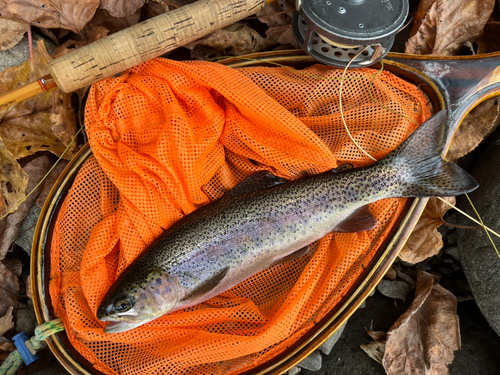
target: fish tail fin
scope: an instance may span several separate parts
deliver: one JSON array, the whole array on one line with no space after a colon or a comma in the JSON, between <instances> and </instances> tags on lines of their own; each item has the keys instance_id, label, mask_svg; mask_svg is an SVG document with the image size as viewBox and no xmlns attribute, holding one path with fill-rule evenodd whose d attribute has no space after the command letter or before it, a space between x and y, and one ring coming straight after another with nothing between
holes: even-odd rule
<instances>
[{"instance_id":1,"label":"fish tail fin","mask_svg":"<svg viewBox=\"0 0 500 375\"><path fill-rule=\"evenodd\" d=\"M456 196L470 192L476 189L478 185L474 178L455 164L442 160L441 153L446 143L447 133L446 123L447 112L443 110L437 113L420 126L408 139L386 157L381 162L389 163L396 167L400 175L401 189L399 196L408 197Z\"/></svg>"}]
</instances>

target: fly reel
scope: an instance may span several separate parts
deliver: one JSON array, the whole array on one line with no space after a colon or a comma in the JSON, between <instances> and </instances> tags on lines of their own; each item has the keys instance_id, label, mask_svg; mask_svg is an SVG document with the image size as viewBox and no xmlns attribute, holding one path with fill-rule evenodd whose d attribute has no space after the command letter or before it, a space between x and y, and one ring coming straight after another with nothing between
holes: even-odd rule
<instances>
[{"instance_id":1,"label":"fly reel","mask_svg":"<svg viewBox=\"0 0 500 375\"><path fill-rule=\"evenodd\" d=\"M352 61L350 67L356 68L369 66L377 62L387 54L394 43L395 35L403 26L409 11L408 0L297 0L292 25L295 37L302 49L317 60L325 64L343 68L361 51L367 47L361 54Z\"/></svg>"}]
</instances>

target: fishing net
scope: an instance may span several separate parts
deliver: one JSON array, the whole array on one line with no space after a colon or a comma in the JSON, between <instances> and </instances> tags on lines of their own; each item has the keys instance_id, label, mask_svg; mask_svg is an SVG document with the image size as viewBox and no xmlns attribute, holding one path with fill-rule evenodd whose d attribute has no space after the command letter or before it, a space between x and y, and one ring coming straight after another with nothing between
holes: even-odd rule
<instances>
[{"instance_id":1,"label":"fishing net","mask_svg":"<svg viewBox=\"0 0 500 375\"><path fill-rule=\"evenodd\" d=\"M250 370L283 352L298 340L342 299L370 261L394 224L405 203L404 199L388 199L371 204L371 211L381 225L363 233L332 233L315 244L313 250L301 258L264 270L228 291L202 304L167 315L138 328L118 334L103 333L104 324L95 318L99 303L117 276L164 230L185 215L218 198L246 177L260 170L268 170L281 177L293 179L326 171L347 162L357 167L373 163L349 139L339 113L339 81L342 71L319 64L300 71L286 68L255 67L234 69L218 64L202 62L179 62L155 59L114 78L93 85L87 101L85 123L93 153L79 172L57 218L52 244L50 292L55 315L63 319L70 342L97 369L107 374L233 374ZM431 113L423 94L414 86L389 73L370 69L347 71L342 97L345 119L354 138L370 154L379 159L399 145L417 126L409 118L421 124Z\"/></svg>"}]
</instances>

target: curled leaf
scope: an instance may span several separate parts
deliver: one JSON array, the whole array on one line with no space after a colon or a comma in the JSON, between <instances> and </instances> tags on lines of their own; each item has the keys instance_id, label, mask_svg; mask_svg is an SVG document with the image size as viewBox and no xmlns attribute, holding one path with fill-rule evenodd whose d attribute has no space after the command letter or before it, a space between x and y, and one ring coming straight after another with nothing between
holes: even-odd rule
<instances>
[{"instance_id":1,"label":"curled leaf","mask_svg":"<svg viewBox=\"0 0 500 375\"><path fill-rule=\"evenodd\" d=\"M453 351L460 349L460 336L456 297L450 292L443 288L433 276L423 271L419 271L417 279L416 296L410 308L396 321L387 334L387 341L385 347L385 352L382 363L388 375L444 375L449 374L448 367L454 356Z\"/></svg>"},{"instance_id":2,"label":"curled leaf","mask_svg":"<svg viewBox=\"0 0 500 375\"><path fill-rule=\"evenodd\" d=\"M372 341L367 344L360 344L360 348L371 358L380 364L382 364L382 362L385 352L385 341L384 343L382 342Z\"/></svg>"},{"instance_id":3,"label":"curled leaf","mask_svg":"<svg viewBox=\"0 0 500 375\"><path fill-rule=\"evenodd\" d=\"M466 155L473 150L492 132L496 129L500 121L500 108L498 102L498 98L494 97L487 100L481 103L470 112L461 123L454 136L450 148L446 154L447 160L454 162L460 158Z\"/></svg>"},{"instance_id":4,"label":"curled leaf","mask_svg":"<svg viewBox=\"0 0 500 375\"><path fill-rule=\"evenodd\" d=\"M420 17L425 13L425 16L420 23L420 19L416 22L410 38L406 44L405 53L425 55L425 54L442 55L452 55L465 43L473 40L483 33L484 28L493 11L495 4L495 0L435 0L431 5L429 1L423 1L419 6L419 10L416 15Z\"/></svg>"},{"instance_id":5,"label":"curled leaf","mask_svg":"<svg viewBox=\"0 0 500 375\"><path fill-rule=\"evenodd\" d=\"M422 261L438 253L443 246L443 242L441 234L436 229L444 223L442 219L443 216L451 207L437 198L430 198L425 209L402 250L399 256L403 261L414 264ZM455 197L444 197L443 199L455 206Z\"/></svg>"},{"instance_id":6,"label":"curled leaf","mask_svg":"<svg viewBox=\"0 0 500 375\"><path fill-rule=\"evenodd\" d=\"M0 19L0 34L2 37L0 40L0 50L7 50L13 47L19 43L28 29L29 25L25 23L17 22L5 19Z\"/></svg>"}]
</instances>

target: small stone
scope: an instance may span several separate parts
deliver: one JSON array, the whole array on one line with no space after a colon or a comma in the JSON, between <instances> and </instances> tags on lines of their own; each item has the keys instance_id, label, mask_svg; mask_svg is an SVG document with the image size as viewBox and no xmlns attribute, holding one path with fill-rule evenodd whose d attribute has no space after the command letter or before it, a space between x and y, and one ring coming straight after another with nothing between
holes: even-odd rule
<instances>
[{"instance_id":1,"label":"small stone","mask_svg":"<svg viewBox=\"0 0 500 375\"><path fill-rule=\"evenodd\" d=\"M398 280L394 281L384 280L383 278L377 286L377 290L383 295L387 297L396 299L405 300L406 296L410 289L410 286L406 282Z\"/></svg>"},{"instance_id":2,"label":"small stone","mask_svg":"<svg viewBox=\"0 0 500 375\"><path fill-rule=\"evenodd\" d=\"M337 343L341 336L345 328L346 323L343 325L320 346L319 349L323 354L328 355L331 353L332 349L336 343Z\"/></svg>"},{"instance_id":3,"label":"small stone","mask_svg":"<svg viewBox=\"0 0 500 375\"><path fill-rule=\"evenodd\" d=\"M0 51L0 72L7 68L19 65L26 61L29 57L29 50L28 37L25 35L21 41L17 45L10 49L4 51ZM50 40L44 39L45 45L49 54L53 53L56 47ZM37 41L42 38L39 34L33 33L33 46L36 46Z\"/></svg>"},{"instance_id":4,"label":"small stone","mask_svg":"<svg viewBox=\"0 0 500 375\"><path fill-rule=\"evenodd\" d=\"M456 261L460 262L460 256L459 252L458 247L454 246L450 247L445 248L444 252L448 255L450 256Z\"/></svg>"},{"instance_id":5,"label":"small stone","mask_svg":"<svg viewBox=\"0 0 500 375\"><path fill-rule=\"evenodd\" d=\"M322 363L322 358L320 353L318 349L310 355L297 365L298 366L304 369L312 371L317 371L321 369Z\"/></svg>"},{"instance_id":6,"label":"small stone","mask_svg":"<svg viewBox=\"0 0 500 375\"><path fill-rule=\"evenodd\" d=\"M392 266L386 273L383 278L391 281L395 281L397 278L397 271Z\"/></svg>"},{"instance_id":7,"label":"small stone","mask_svg":"<svg viewBox=\"0 0 500 375\"><path fill-rule=\"evenodd\" d=\"M287 375L296 375L300 373L301 373L301 368L296 366L294 367L288 371Z\"/></svg>"},{"instance_id":8,"label":"small stone","mask_svg":"<svg viewBox=\"0 0 500 375\"><path fill-rule=\"evenodd\" d=\"M14 329L17 333L26 332L29 337L34 336L34 331L37 325L37 322L35 312L29 307L25 304L20 302L16 314L16 319Z\"/></svg>"},{"instance_id":9,"label":"small stone","mask_svg":"<svg viewBox=\"0 0 500 375\"><path fill-rule=\"evenodd\" d=\"M448 233L445 238L446 238L446 240L447 246L452 247L458 246L457 245L457 234L456 230L453 230Z\"/></svg>"},{"instance_id":10,"label":"small stone","mask_svg":"<svg viewBox=\"0 0 500 375\"><path fill-rule=\"evenodd\" d=\"M35 229L41 210L35 203L23 221L17 237L15 243L28 253L31 257L31 251Z\"/></svg>"}]
</instances>

